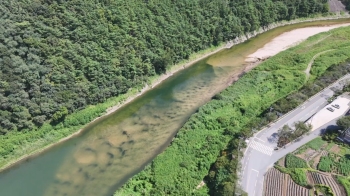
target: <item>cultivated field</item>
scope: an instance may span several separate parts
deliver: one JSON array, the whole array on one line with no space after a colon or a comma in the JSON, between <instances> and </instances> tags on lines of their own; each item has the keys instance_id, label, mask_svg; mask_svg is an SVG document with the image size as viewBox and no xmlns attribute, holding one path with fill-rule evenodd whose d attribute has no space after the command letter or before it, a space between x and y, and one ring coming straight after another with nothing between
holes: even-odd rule
<instances>
[{"instance_id":1,"label":"cultivated field","mask_svg":"<svg viewBox=\"0 0 350 196\"><path fill-rule=\"evenodd\" d=\"M272 168L266 173L265 177L264 192L264 196L308 196L309 194L309 190L297 184L293 181L289 175L285 174L274 168Z\"/></svg>"},{"instance_id":2,"label":"cultivated field","mask_svg":"<svg viewBox=\"0 0 350 196\"><path fill-rule=\"evenodd\" d=\"M281 172L274 168L272 168L266 173L265 178L266 179L265 182L264 191L266 196L279 196L283 194L285 174Z\"/></svg>"},{"instance_id":3,"label":"cultivated field","mask_svg":"<svg viewBox=\"0 0 350 196\"><path fill-rule=\"evenodd\" d=\"M276 163L274 168L269 169L265 175L264 188L264 196L317 196L321 195L340 196L350 196L349 188L350 180L350 147L340 143L335 143L331 141L325 141L320 137L319 137L304 145L294 152L287 155L281 159Z\"/></svg>"},{"instance_id":4,"label":"cultivated field","mask_svg":"<svg viewBox=\"0 0 350 196\"><path fill-rule=\"evenodd\" d=\"M336 196L345 196L346 194L344 188L334 179L332 175L324 173L318 172L308 172L307 176L310 183L311 184L321 184L329 186L332 190L335 195Z\"/></svg>"}]
</instances>

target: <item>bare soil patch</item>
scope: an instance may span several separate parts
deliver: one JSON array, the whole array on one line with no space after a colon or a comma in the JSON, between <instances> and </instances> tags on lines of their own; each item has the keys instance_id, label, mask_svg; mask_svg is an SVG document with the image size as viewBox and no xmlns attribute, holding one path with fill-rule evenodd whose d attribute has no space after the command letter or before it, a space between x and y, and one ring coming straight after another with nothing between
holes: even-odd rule
<instances>
[{"instance_id":1,"label":"bare soil patch","mask_svg":"<svg viewBox=\"0 0 350 196\"><path fill-rule=\"evenodd\" d=\"M336 154L340 154L339 153L341 150L341 148L337 145L335 145L328 151Z\"/></svg>"},{"instance_id":2,"label":"bare soil patch","mask_svg":"<svg viewBox=\"0 0 350 196\"><path fill-rule=\"evenodd\" d=\"M285 157L281 158L278 162L278 165L282 167L285 167Z\"/></svg>"},{"instance_id":3,"label":"bare soil patch","mask_svg":"<svg viewBox=\"0 0 350 196\"><path fill-rule=\"evenodd\" d=\"M308 160L309 158L310 157L314 155L316 152L317 154L317 151L309 148L308 149L303 152L303 153L296 155L297 156L300 158L305 159L303 160Z\"/></svg>"},{"instance_id":4,"label":"bare soil patch","mask_svg":"<svg viewBox=\"0 0 350 196\"><path fill-rule=\"evenodd\" d=\"M310 165L313 169L317 169L317 165L318 165L322 156L321 154L317 155L313 160L313 163L314 164Z\"/></svg>"}]
</instances>

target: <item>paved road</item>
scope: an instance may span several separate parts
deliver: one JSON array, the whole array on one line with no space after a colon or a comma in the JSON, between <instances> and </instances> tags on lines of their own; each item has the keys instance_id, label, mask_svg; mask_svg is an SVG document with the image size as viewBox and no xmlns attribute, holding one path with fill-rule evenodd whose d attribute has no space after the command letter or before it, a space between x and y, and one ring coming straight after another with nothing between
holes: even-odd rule
<instances>
[{"instance_id":1,"label":"paved road","mask_svg":"<svg viewBox=\"0 0 350 196\"><path fill-rule=\"evenodd\" d=\"M242 164L241 179L240 183L243 190L247 192L249 196L262 196L264 175L270 166L271 168L274 163L288 153L293 151L302 145L317 137L326 127L334 125L337 117L330 112L329 120L322 126L315 130L307 136L304 136L300 141L289 144L285 149L281 149L275 152L273 148L277 146L277 139L276 135L279 128L286 124L291 126L298 121L305 121L321 110L325 110L325 106L328 104L327 99L332 96L334 92L329 88L341 86L341 81L332 85L304 103L292 112L285 116L274 124L267 128L259 132L253 137L249 139L248 146L241 161ZM348 75L341 80L346 80L350 79L350 75ZM350 107L346 105L340 107Z\"/></svg>"}]
</instances>

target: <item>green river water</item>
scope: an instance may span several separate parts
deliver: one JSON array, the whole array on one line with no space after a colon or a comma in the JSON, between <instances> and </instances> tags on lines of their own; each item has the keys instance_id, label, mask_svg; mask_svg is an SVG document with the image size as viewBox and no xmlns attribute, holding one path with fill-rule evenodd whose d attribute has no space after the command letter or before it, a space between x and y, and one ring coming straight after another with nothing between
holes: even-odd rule
<instances>
[{"instance_id":1,"label":"green river water","mask_svg":"<svg viewBox=\"0 0 350 196\"><path fill-rule=\"evenodd\" d=\"M242 44L221 51L175 74L157 86L115 112L98 120L86 127L80 135L53 147L38 156L30 158L0 173L0 196L79 196L112 195L117 188L138 172L158 154L166 148L178 130L197 109L211 99L213 95L227 87L234 76L241 73L246 65L244 61L246 56L252 53L282 33L294 29L309 26L327 25L350 22L349 18L344 20L310 22L280 27L260 35Z\"/></svg>"}]
</instances>

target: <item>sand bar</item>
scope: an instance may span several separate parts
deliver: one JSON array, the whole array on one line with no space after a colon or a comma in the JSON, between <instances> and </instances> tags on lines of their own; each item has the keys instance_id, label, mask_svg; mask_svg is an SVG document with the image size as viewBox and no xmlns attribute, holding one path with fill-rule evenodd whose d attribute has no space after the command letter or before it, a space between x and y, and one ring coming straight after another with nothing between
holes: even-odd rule
<instances>
[{"instance_id":1,"label":"sand bar","mask_svg":"<svg viewBox=\"0 0 350 196\"><path fill-rule=\"evenodd\" d=\"M313 27L309 27L297 29L287 32L284 33L278 36L268 43L263 47L259 49L255 52L251 54L246 58L246 62L253 62L273 56L280 52L285 50L300 43L301 42L314 35L334 29L339 27L350 26L350 23L345 23L347 24L342 24L329 26Z\"/></svg>"}]
</instances>

